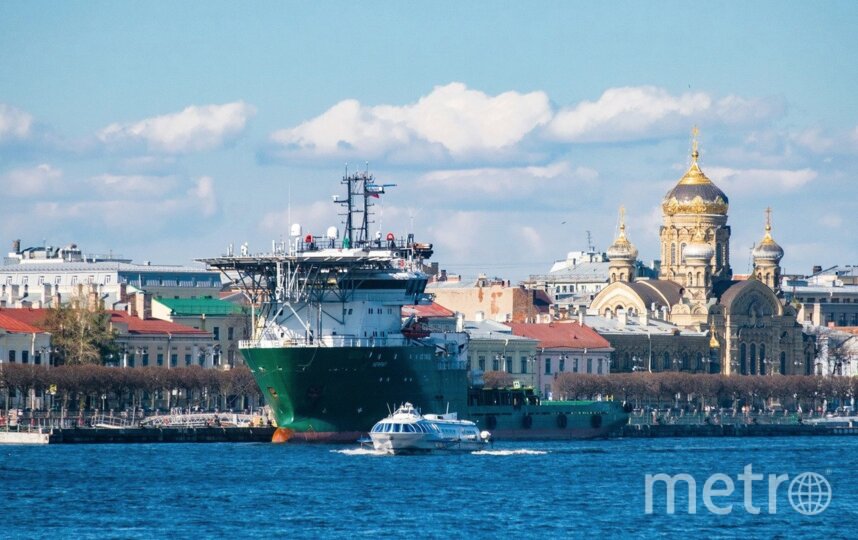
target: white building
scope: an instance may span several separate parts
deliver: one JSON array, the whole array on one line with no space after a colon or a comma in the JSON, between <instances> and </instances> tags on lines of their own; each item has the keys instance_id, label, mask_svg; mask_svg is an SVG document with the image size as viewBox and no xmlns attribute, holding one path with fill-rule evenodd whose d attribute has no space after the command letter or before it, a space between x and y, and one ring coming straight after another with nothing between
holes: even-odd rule
<instances>
[{"instance_id":1,"label":"white building","mask_svg":"<svg viewBox=\"0 0 858 540\"><path fill-rule=\"evenodd\" d=\"M95 292L102 301L107 309L122 309L128 294L137 290L144 291L156 297L182 298L199 297L217 297L221 287L220 273L199 268L184 266L139 264L111 255L86 255L74 244L61 248L55 248L50 246L21 249L19 241L14 241L12 251L6 256L0 269L0 307L49 307L56 301L65 302L74 294Z\"/></svg>"}]
</instances>

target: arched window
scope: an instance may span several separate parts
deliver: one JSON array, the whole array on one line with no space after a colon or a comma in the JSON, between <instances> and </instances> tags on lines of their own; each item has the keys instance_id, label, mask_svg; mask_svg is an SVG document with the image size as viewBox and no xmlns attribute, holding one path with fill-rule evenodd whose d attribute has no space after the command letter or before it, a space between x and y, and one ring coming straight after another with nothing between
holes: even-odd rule
<instances>
[{"instance_id":1,"label":"arched window","mask_svg":"<svg viewBox=\"0 0 858 540\"><path fill-rule=\"evenodd\" d=\"M750 364L750 374L755 375L757 370L756 369L756 345L752 343L750 346L750 352L749 356Z\"/></svg>"},{"instance_id":2,"label":"arched window","mask_svg":"<svg viewBox=\"0 0 858 540\"><path fill-rule=\"evenodd\" d=\"M675 266L676 262L676 244L672 242L670 249L671 250L670 255L670 264Z\"/></svg>"},{"instance_id":3,"label":"arched window","mask_svg":"<svg viewBox=\"0 0 858 540\"><path fill-rule=\"evenodd\" d=\"M782 351L780 354L780 374L784 375L785 373L786 375L786 353Z\"/></svg>"},{"instance_id":4,"label":"arched window","mask_svg":"<svg viewBox=\"0 0 858 540\"><path fill-rule=\"evenodd\" d=\"M671 366L670 365L670 357L668 352L664 352L663 355L663 370L665 371L669 371Z\"/></svg>"},{"instance_id":5,"label":"arched window","mask_svg":"<svg viewBox=\"0 0 858 540\"><path fill-rule=\"evenodd\" d=\"M766 372L766 357L765 353L766 351L765 344L760 344L759 354L760 364L760 374L765 376Z\"/></svg>"},{"instance_id":6,"label":"arched window","mask_svg":"<svg viewBox=\"0 0 858 540\"><path fill-rule=\"evenodd\" d=\"M703 368L703 354L702 352L698 352L696 356L696 365L694 366L696 370L702 370Z\"/></svg>"},{"instance_id":7,"label":"arched window","mask_svg":"<svg viewBox=\"0 0 858 540\"><path fill-rule=\"evenodd\" d=\"M741 374L747 374L747 365L746 350L746 346L743 342L740 345L740 354L739 365Z\"/></svg>"},{"instance_id":8,"label":"arched window","mask_svg":"<svg viewBox=\"0 0 858 540\"><path fill-rule=\"evenodd\" d=\"M696 280L696 284L698 287L704 285L703 280L702 273L698 271L697 273Z\"/></svg>"},{"instance_id":9,"label":"arched window","mask_svg":"<svg viewBox=\"0 0 858 540\"><path fill-rule=\"evenodd\" d=\"M680 260L681 262L685 262L684 253L686 246L685 242L680 245Z\"/></svg>"},{"instance_id":10,"label":"arched window","mask_svg":"<svg viewBox=\"0 0 858 540\"><path fill-rule=\"evenodd\" d=\"M690 369L689 355L688 352L684 352L683 354L682 352L682 369L685 371L689 371Z\"/></svg>"}]
</instances>

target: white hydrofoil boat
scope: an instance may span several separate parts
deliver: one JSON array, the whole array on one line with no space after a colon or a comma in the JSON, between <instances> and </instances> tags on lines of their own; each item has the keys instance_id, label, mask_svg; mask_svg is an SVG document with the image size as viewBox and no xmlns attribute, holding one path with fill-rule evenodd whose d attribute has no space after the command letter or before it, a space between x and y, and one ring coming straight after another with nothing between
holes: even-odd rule
<instances>
[{"instance_id":1,"label":"white hydrofoil boat","mask_svg":"<svg viewBox=\"0 0 858 540\"><path fill-rule=\"evenodd\" d=\"M459 420L456 413L422 415L411 403L405 403L392 414L376 423L369 434L375 450L392 454L415 453L423 453L437 451L470 451L482 449L489 444L491 437L488 431L480 432L475 423L467 420Z\"/></svg>"}]
</instances>

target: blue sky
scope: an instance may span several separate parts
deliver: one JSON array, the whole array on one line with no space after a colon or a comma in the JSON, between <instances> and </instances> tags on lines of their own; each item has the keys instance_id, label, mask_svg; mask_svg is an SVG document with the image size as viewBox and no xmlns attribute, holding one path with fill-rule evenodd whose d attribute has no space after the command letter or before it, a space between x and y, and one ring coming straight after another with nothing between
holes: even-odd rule
<instances>
[{"instance_id":1,"label":"blue sky","mask_svg":"<svg viewBox=\"0 0 858 540\"><path fill-rule=\"evenodd\" d=\"M773 236L787 251L782 264L787 272L807 273L813 265L858 264L858 239L853 222L858 211L858 32L858 4L847 2L674 3L670 2L366 2L207 2L2 2L0 14L0 243L21 238L24 245L79 243L88 252L118 252L138 260L177 264L223 252L230 242L262 250L287 233L290 219L319 234L338 221L329 197L337 192L344 167L369 168L382 181L398 184L378 206L381 230L404 234L409 229L436 246L435 260L450 271L472 276L482 272L515 280L547 270L552 261L585 246L588 229L597 247L605 250L616 234L618 206L626 206L628 233L646 262L657 257L661 199L688 167L691 126L700 127L701 168L729 195L733 270L747 272L751 245L762 238L766 207L772 206Z\"/></svg>"}]
</instances>

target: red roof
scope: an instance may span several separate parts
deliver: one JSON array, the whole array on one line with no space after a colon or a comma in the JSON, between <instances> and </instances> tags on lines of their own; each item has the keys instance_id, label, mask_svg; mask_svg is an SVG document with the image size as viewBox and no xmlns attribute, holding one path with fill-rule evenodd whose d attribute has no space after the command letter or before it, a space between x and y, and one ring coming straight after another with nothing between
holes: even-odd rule
<instances>
[{"instance_id":1,"label":"red roof","mask_svg":"<svg viewBox=\"0 0 858 540\"><path fill-rule=\"evenodd\" d=\"M439 304L432 302L431 304L425 305L420 304L416 305L403 305L401 311L403 316L408 316L413 315L418 318L440 318L453 317L455 313Z\"/></svg>"},{"instance_id":2,"label":"red roof","mask_svg":"<svg viewBox=\"0 0 858 540\"><path fill-rule=\"evenodd\" d=\"M45 309L21 308L22 309L8 308L2 308L0 311L0 317L4 316L9 319L28 326L37 328L37 332L44 332L41 328L49 310ZM32 332L30 329L24 332Z\"/></svg>"},{"instance_id":3,"label":"red roof","mask_svg":"<svg viewBox=\"0 0 858 540\"><path fill-rule=\"evenodd\" d=\"M547 348L565 348L580 349L587 348L591 349L610 348L610 343L590 327L583 326L576 322L564 323L535 324L527 323L506 323L512 330L512 334L538 340L538 347Z\"/></svg>"},{"instance_id":4,"label":"red roof","mask_svg":"<svg viewBox=\"0 0 858 540\"><path fill-rule=\"evenodd\" d=\"M191 327L158 319L141 319L138 317L130 315L123 311L108 311L111 318L111 323L119 323L128 325L128 334L175 334L190 335L208 335L209 332Z\"/></svg>"},{"instance_id":5,"label":"red roof","mask_svg":"<svg viewBox=\"0 0 858 540\"><path fill-rule=\"evenodd\" d=\"M129 334L159 334L208 335L208 332L187 326L158 319L141 319L122 311L108 311L111 323L118 323L127 325ZM6 328L2 317L5 315L9 320L28 328L35 328L35 330L7 330L31 333L44 331L38 328L42 325L50 309L23 308L19 309L2 308L0 312L0 328Z\"/></svg>"},{"instance_id":6,"label":"red roof","mask_svg":"<svg viewBox=\"0 0 858 540\"><path fill-rule=\"evenodd\" d=\"M5 309L0 314L0 328L11 333L43 333L42 329L18 320L5 314Z\"/></svg>"}]
</instances>

